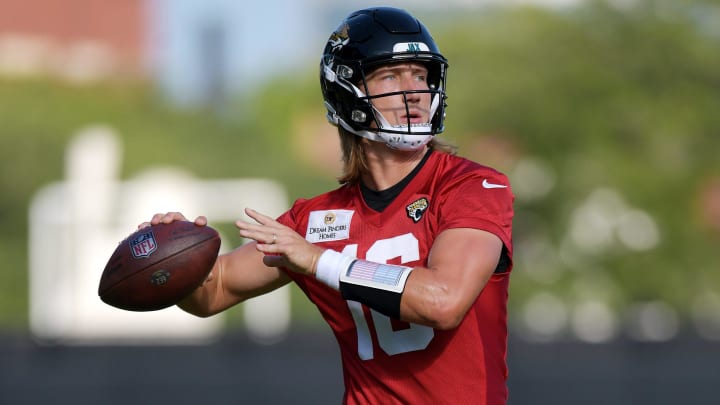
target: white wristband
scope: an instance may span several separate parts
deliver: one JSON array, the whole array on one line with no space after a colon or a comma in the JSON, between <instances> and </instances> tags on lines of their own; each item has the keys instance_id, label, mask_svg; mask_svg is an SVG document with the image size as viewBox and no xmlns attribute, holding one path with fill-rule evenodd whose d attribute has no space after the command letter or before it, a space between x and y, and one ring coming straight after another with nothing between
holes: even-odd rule
<instances>
[{"instance_id":1,"label":"white wristband","mask_svg":"<svg viewBox=\"0 0 720 405\"><path fill-rule=\"evenodd\" d=\"M339 291L341 274L346 272L355 259L355 258L335 251L327 248L321 255L318 261L315 276L320 281L334 289Z\"/></svg>"}]
</instances>

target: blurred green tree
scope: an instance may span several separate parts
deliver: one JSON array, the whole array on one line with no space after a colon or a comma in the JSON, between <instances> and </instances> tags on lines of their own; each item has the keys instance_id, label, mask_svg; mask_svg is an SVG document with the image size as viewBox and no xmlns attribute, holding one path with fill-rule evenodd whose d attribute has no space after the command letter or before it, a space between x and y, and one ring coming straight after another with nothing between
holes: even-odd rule
<instances>
[{"instance_id":1,"label":"blurred green tree","mask_svg":"<svg viewBox=\"0 0 720 405\"><path fill-rule=\"evenodd\" d=\"M424 17L450 61L447 129L443 135L460 146L460 153L501 169L511 177L517 198L515 227L516 267L511 290L511 311L521 313L540 294L552 294L571 312L589 300L599 301L620 315L637 302L662 301L689 320L699 297L720 297L720 219L720 190L720 116L720 51L719 6L707 1L682 2L649 0L627 3L593 1L572 9L556 10L531 7L499 7ZM183 166L201 177L274 177L286 185L292 198L308 196L333 187L335 174L308 159L302 143L324 152L332 137L308 138L306 132L332 132L325 122L314 63L306 72L278 79L254 94L243 95L232 108L243 114L219 116L211 111L172 111L156 98L149 83L110 83L78 88L47 80L0 81L0 210L2 271L0 275L0 327L24 328L27 311L27 206L34 192L42 185L62 178L64 145L76 129L97 121L114 126L123 137L125 151L124 178L159 162Z\"/></svg>"}]
</instances>

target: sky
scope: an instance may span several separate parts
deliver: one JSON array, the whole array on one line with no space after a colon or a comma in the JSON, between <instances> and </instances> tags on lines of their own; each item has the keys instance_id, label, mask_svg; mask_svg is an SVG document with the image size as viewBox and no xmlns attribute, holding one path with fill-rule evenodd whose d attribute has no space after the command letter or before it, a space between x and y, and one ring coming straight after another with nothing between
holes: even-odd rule
<instances>
[{"instance_id":1,"label":"sky","mask_svg":"<svg viewBox=\"0 0 720 405\"><path fill-rule=\"evenodd\" d=\"M270 77L278 75L291 76L298 68L307 68L314 59L318 58L327 37L347 14L357 9L373 6L384 5L406 8L413 12L441 7L476 8L489 5L515 5L531 3L554 7L569 6L583 0L446 0L441 2L432 0L348 1L340 2L329 0L266 0L256 1L214 0L149 0L149 25L150 36L147 59L163 93L178 106L191 106L224 100L233 95L251 90Z\"/></svg>"}]
</instances>

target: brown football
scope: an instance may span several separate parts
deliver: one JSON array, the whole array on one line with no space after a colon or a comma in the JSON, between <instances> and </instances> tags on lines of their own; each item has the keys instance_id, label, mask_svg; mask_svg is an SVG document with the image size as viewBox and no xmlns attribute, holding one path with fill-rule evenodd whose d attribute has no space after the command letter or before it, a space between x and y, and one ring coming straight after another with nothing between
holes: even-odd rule
<instances>
[{"instance_id":1,"label":"brown football","mask_svg":"<svg viewBox=\"0 0 720 405\"><path fill-rule=\"evenodd\" d=\"M98 293L103 302L121 309L133 311L150 311L159 310L176 304L202 284L216 261L220 246L220 237L216 230L208 226L199 226L187 221L176 221L169 224L159 224L137 230L118 245L105 267L100 280Z\"/></svg>"}]
</instances>

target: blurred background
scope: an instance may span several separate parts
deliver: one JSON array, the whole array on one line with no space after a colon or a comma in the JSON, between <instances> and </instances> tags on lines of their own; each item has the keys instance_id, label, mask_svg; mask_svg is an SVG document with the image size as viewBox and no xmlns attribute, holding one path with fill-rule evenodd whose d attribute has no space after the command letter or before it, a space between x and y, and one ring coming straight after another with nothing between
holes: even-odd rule
<instances>
[{"instance_id":1,"label":"blurred background","mask_svg":"<svg viewBox=\"0 0 720 405\"><path fill-rule=\"evenodd\" d=\"M318 81L317 60L328 36L353 9L382 4L407 8L428 26L450 63L445 138L460 146L460 154L501 170L510 177L516 197L514 229L515 261L510 294L510 404L706 404L720 397L720 116L720 2L713 0L499 0L393 1L267 0L262 2L213 0L0 0L0 403L195 403L340 403L342 380L338 352L328 327L298 289L291 286L261 300L245 303L215 318L199 320L172 309L150 314L125 313L100 303L95 290L105 262L119 241L156 211L181 210L190 217L203 214L223 233L225 251L242 242L231 226L247 205L278 215L297 198L309 197L335 187L341 161L335 129L326 123Z\"/></svg>"}]
</instances>

